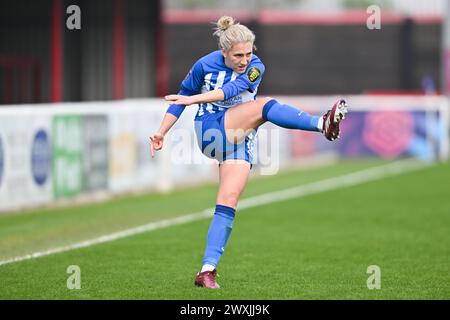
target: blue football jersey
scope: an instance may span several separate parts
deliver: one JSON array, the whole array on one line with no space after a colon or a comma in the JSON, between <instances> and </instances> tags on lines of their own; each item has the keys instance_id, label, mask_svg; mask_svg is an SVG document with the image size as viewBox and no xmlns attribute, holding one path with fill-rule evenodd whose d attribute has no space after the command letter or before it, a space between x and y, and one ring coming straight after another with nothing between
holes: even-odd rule
<instances>
[{"instance_id":1,"label":"blue football jersey","mask_svg":"<svg viewBox=\"0 0 450 320\"><path fill-rule=\"evenodd\" d=\"M221 51L217 50L199 59L193 66L186 77L182 82L179 94L189 96L202 93L221 88L225 96L224 101L200 104L197 112L196 119L207 113L215 113L255 99L265 69L264 65L258 57L254 54L249 65L244 73L240 74L236 73L225 65L224 58ZM184 110L185 105L170 105L167 112L179 117Z\"/></svg>"}]
</instances>

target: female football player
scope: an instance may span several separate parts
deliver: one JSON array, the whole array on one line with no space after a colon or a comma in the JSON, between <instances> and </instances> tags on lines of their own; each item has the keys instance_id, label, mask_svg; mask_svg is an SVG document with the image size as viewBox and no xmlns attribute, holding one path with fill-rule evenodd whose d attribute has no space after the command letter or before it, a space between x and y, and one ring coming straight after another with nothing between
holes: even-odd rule
<instances>
[{"instance_id":1,"label":"female football player","mask_svg":"<svg viewBox=\"0 0 450 320\"><path fill-rule=\"evenodd\" d=\"M182 83L178 94L166 96L166 100L172 102L163 119L159 130L150 137L152 155L163 147L164 137L188 105L199 104L195 120L195 129L199 146L205 155L219 161L219 187L214 215L208 232L202 268L195 278L195 285L207 288L219 288L216 279L216 268L224 251L231 232L238 200L248 180L253 158L252 151L256 129L267 121L284 128L321 132L329 140L339 139L339 124L347 112L345 100L339 100L324 116L314 116L271 98L256 99L257 91L266 67L253 52L255 37L254 33L245 26L235 22L232 17L224 16L218 20L214 35L218 37L219 49L201 58L195 63Z\"/></svg>"}]
</instances>

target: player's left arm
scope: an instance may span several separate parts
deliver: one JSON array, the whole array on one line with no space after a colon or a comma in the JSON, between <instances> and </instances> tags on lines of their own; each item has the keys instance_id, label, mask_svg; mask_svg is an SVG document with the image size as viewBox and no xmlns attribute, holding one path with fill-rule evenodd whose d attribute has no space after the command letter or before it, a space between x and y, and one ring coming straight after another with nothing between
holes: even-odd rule
<instances>
[{"instance_id":1,"label":"player's left arm","mask_svg":"<svg viewBox=\"0 0 450 320\"><path fill-rule=\"evenodd\" d=\"M206 103L220 101L224 101L224 92L220 89L216 89L205 93L189 96L182 95L176 94L178 95L169 95L165 97L165 101L171 101L177 105L183 105L188 106L194 104L202 103Z\"/></svg>"}]
</instances>

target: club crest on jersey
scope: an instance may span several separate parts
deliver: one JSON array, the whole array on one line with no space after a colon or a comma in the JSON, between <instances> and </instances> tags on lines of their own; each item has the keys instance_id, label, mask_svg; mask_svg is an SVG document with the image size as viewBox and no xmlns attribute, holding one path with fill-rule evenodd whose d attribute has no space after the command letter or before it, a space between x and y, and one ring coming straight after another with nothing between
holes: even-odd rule
<instances>
[{"instance_id":1,"label":"club crest on jersey","mask_svg":"<svg viewBox=\"0 0 450 320\"><path fill-rule=\"evenodd\" d=\"M258 68L254 67L253 67L249 69L247 75L249 79L252 83L256 81L259 78L260 74L260 70Z\"/></svg>"}]
</instances>

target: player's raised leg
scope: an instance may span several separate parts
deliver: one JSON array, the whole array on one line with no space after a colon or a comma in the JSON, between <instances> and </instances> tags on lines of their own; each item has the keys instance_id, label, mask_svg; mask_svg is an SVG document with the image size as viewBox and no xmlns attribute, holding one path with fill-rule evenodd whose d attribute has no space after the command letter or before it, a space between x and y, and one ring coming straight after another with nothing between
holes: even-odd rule
<instances>
[{"instance_id":1,"label":"player's raised leg","mask_svg":"<svg viewBox=\"0 0 450 320\"><path fill-rule=\"evenodd\" d=\"M339 136L339 122L344 119L347 112L347 106L344 99L342 99L335 103L331 109L324 116L315 116L287 104L283 104L272 98L263 98L242 104L228 110L225 115L225 128L228 141L236 143L241 142L250 131L255 129L267 121L271 122L283 128L322 132L328 140L336 140Z\"/></svg>"},{"instance_id":2,"label":"player's raised leg","mask_svg":"<svg viewBox=\"0 0 450 320\"><path fill-rule=\"evenodd\" d=\"M206 288L220 288L216 281L216 268L225 249L232 230L233 223L235 216L235 212L239 198L247 183L250 170L250 165L247 161L241 160L228 160L222 163L219 170L220 180L219 188L214 216L209 229L207 237L207 242L203 262L202 270L196 275L195 284Z\"/></svg>"}]
</instances>

